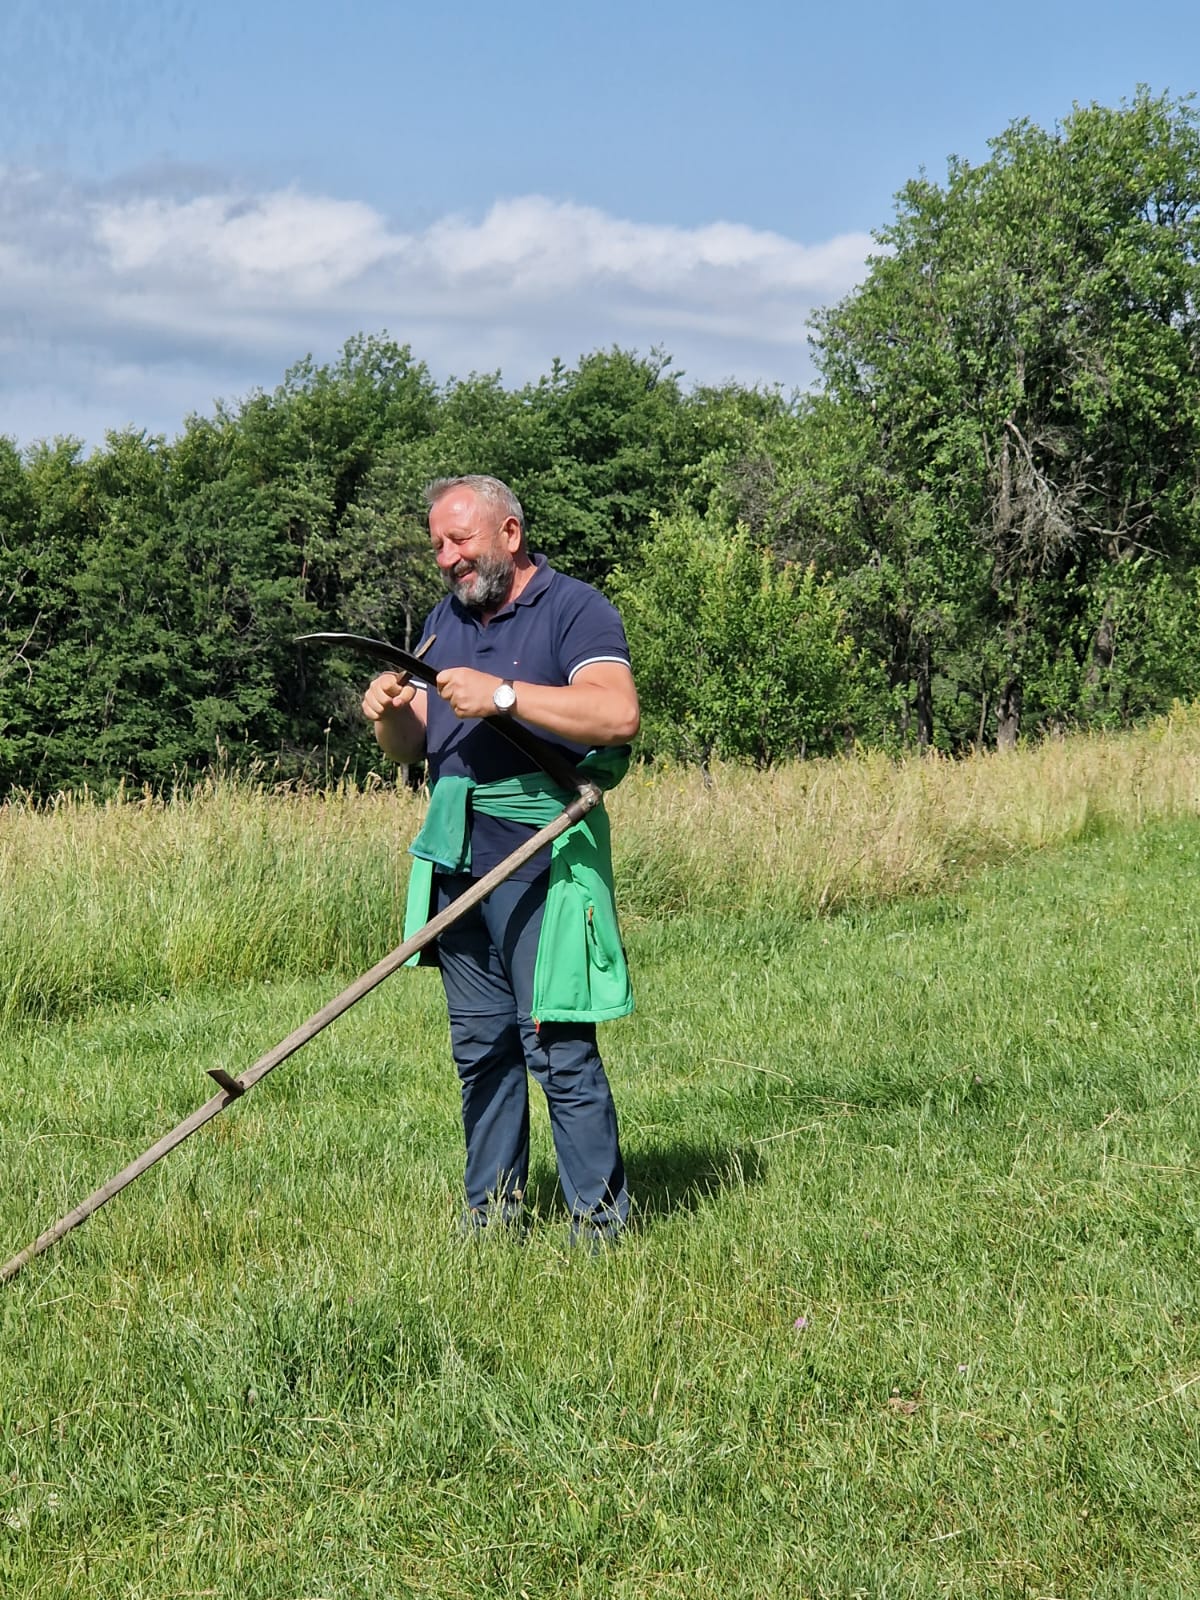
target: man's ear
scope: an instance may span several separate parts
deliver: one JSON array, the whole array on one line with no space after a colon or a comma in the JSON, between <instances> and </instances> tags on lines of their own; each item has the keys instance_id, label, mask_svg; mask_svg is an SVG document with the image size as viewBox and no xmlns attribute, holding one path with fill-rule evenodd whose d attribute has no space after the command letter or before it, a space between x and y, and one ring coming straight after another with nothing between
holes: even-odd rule
<instances>
[{"instance_id":1,"label":"man's ear","mask_svg":"<svg viewBox=\"0 0 1200 1600\"><path fill-rule=\"evenodd\" d=\"M511 554L516 554L520 548L522 537L520 524L516 516L508 516L501 527L501 531L505 538L506 544Z\"/></svg>"}]
</instances>

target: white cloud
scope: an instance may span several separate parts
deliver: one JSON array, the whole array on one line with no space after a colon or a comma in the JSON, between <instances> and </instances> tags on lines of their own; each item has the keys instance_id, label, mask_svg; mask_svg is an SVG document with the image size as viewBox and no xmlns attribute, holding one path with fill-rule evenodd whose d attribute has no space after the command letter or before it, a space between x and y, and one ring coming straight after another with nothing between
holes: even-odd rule
<instances>
[{"instance_id":1,"label":"white cloud","mask_svg":"<svg viewBox=\"0 0 1200 1600\"><path fill-rule=\"evenodd\" d=\"M497 201L482 219L448 216L417 232L398 229L367 204L288 189L255 195L192 182L193 193L172 193L161 173L150 190L86 190L50 175L0 170L0 429L24 443L47 432L72 432L99 443L98 418L174 434L188 410L207 411L215 399L275 386L287 365L307 353L329 360L353 333L389 331L439 376L500 369L506 382L520 383L547 371L552 360L615 344L642 349L661 344L693 379L802 386L810 378L805 321L814 308L840 298L860 280L871 240L857 233L810 245L727 221L694 228L631 222L589 207L532 196Z\"/></svg>"},{"instance_id":2,"label":"white cloud","mask_svg":"<svg viewBox=\"0 0 1200 1600\"><path fill-rule=\"evenodd\" d=\"M853 269L859 271L869 242L863 235L810 248L776 234L722 222L690 230L672 226L639 224L614 218L598 210L533 196L496 203L479 225L452 217L436 224L421 242L430 263L453 278L502 276L514 289L553 293L605 282L623 284L670 300L679 295L703 299L737 282L745 294L781 289L819 295L849 287L846 278L847 254Z\"/></svg>"},{"instance_id":3,"label":"white cloud","mask_svg":"<svg viewBox=\"0 0 1200 1600\"><path fill-rule=\"evenodd\" d=\"M176 203L164 198L134 200L117 205L98 203L92 207L96 235L116 273L206 283L226 297L232 294L290 293L300 299L322 298L351 283L376 262L396 253L398 243L389 237L379 215L361 203L309 197L291 190L252 199L213 195Z\"/></svg>"}]
</instances>

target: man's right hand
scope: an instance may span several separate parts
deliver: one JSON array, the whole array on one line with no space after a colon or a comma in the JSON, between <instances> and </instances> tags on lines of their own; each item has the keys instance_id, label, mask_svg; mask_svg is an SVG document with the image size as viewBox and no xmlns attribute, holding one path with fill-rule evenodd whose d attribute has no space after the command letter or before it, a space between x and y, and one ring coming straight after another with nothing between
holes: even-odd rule
<instances>
[{"instance_id":1,"label":"man's right hand","mask_svg":"<svg viewBox=\"0 0 1200 1600\"><path fill-rule=\"evenodd\" d=\"M363 698L362 705L363 714L369 721L377 723L391 712L411 704L417 691L406 674L386 672L372 680Z\"/></svg>"},{"instance_id":2,"label":"man's right hand","mask_svg":"<svg viewBox=\"0 0 1200 1600\"><path fill-rule=\"evenodd\" d=\"M399 764L408 764L421 758L424 754L425 734L425 699L405 673L385 672L371 681L362 701L363 714L372 725L376 741L384 754Z\"/></svg>"}]
</instances>

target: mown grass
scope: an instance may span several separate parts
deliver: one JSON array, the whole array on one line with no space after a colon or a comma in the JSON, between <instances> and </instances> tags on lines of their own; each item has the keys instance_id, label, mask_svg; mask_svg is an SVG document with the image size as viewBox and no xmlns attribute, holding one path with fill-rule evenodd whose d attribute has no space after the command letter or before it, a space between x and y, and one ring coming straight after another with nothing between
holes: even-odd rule
<instances>
[{"instance_id":1,"label":"mown grass","mask_svg":"<svg viewBox=\"0 0 1200 1600\"><path fill-rule=\"evenodd\" d=\"M401 973L0 1293L0 1593L27 1596L701 1596L1183 1596L1196 1594L1200 1443L1198 991L1200 960L1195 732L1183 716L1140 740L1066 743L1003 762L894 768L850 761L774 776L648 777L615 797L639 1011L603 1032L637 1205L635 1230L610 1257L568 1251L543 1115L535 1123L537 1224L525 1247L456 1238L461 1138L437 977ZM298 894L324 850L341 884L357 869L393 884L408 802L360 795L292 803L225 792L174 809L14 811L4 821L39 896L76 851L74 958L88 974L105 973L103 900L124 888L124 950L152 952L162 903L135 892L139 860L183 862L208 910L209 963L140 978L136 954L84 1004L59 985L54 1017L23 1000L0 1032L0 1229L14 1251L208 1095L207 1065L240 1069L326 999L375 935L354 929L339 952L282 958L234 982L219 971L237 940L229 879L206 880L202 863L245 850L255 884L267 859ZM318 951L311 906L280 905ZM271 828L295 828L286 849L259 843ZM368 961L396 938L385 925Z\"/></svg>"}]
</instances>

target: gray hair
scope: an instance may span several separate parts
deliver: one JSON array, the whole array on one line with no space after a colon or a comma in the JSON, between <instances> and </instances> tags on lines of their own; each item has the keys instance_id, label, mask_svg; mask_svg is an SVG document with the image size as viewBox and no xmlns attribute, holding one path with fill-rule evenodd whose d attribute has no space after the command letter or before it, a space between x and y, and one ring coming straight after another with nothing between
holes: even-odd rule
<instances>
[{"instance_id":1,"label":"gray hair","mask_svg":"<svg viewBox=\"0 0 1200 1600\"><path fill-rule=\"evenodd\" d=\"M517 521L523 538L525 534L525 521L523 509L517 497L505 483L496 477L482 474L468 474L463 476L435 479L426 486L423 492L427 507L431 509L447 493L460 489L470 490L486 503L502 513L502 520L513 516Z\"/></svg>"}]
</instances>

